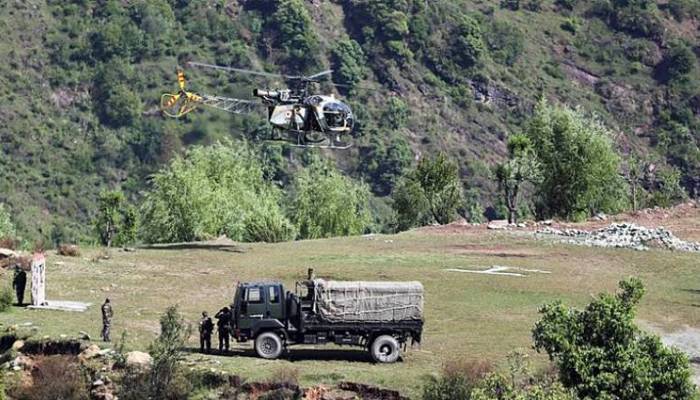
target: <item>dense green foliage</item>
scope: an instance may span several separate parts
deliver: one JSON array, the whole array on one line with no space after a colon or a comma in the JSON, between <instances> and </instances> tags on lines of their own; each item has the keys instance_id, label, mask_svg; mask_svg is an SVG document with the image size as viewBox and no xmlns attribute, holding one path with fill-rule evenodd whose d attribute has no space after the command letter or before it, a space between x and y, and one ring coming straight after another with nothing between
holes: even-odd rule
<instances>
[{"instance_id":1,"label":"dense green foliage","mask_svg":"<svg viewBox=\"0 0 700 400\"><path fill-rule=\"evenodd\" d=\"M109 247L113 244L118 246L133 243L136 239L138 227L138 217L135 207L127 203L124 194L118 191L105 191L100 194L98 202L98 214L95 223L95 228L102 245Z\"/></svg>"},{"instance_id":2,"label":"dense green foliage","mask_svg":"<svg viewBox=\"0 0 700 400\"><path fill-rule=\"evenodd\" d=\"M342 175L330 164L323 162L316 162L297 174L294 183L294 197L290 212L290 217L299 230L299 237L304 238L321 238L334 236L355 235L363 233L369 227L370 219L368 200L369 192L365 185L355 183L350 179Z\"/></svg>"},{"instance_id":3,"label":"dense green foliage","mask_svg":"<svg viewBox=\"0 0 700 400\"><path fill-rule=\"evenodd\" d=\"M536 324L533 333L536 348L540 351L545 351L558 366L561 382L566 386L575 390L581 398L602 399L637 399L642 400L665 399L694 399L695 389L690 380L691 372L687 356L677 349L664 346L658 337L640 331L634 323L635 309L643 296L644 290L642 283L635 278L620 282L621 291L614 295L602 294L582 310L567 307L560 302L547 305L541 308L542 319Z\"/></svg>"},{"instance_id":4,"label":"dense green foliage","mask_svg":"<svg viewBox=\"0 0 700 400\"><path fill-rule=\"evenodd\" d=\"M538 103L533 116L527 125L526 132L532 143L537 159L541 165L543 180L538 186L539 204L538 214L545 217L554 215L562 217L579 219L593 215L598 212L613 213L624 209L626 191L620 175L620 160L613 147L611 133L597 120L587 117L581 111L549 105L545 100Z\"/></svg>"},{"instance_id":5,"label":"dense green foliage","mask_svg":"<svg viewBox=\"0 0 700 400\"><path fill-rule=\"evenodd\" d=\"M279 204L281 192L264 178L259 159L245 143L234 144L229 142L205 147L196 146L189 149L184 157L175 157L167 167L152 177L151 188L145 195L141 212L143 216L142 237L148 242L173 242L212 238L224 234L234 240L288 240L294 238L295 230L284 216Z\"/></svg>"},{"instance_id":6,"label":"dense green foliage","mask_svg":"<svg viewBox=\"0 0 700 400\"><path fill-rule=\"evenodd\" d=\"M406 176L393 195L395 216L395 227L399 230L404 230L422 224L433 222L444 224L451 222L457 215L457 210L462 202L462 188L459 178L457 165L443 154L440 154L434 158L425 158L420 161L415 169Z\"/></svg>"},{"instance_id":7,"label":"dense green foliage","mask_svg":"<svg viewBox=\"0 0 700 400\"><path fill-rule=\"evenodd\" d=\"M4 204L0 203L0 238L13 237L15 236L15 229L14 225L11 220L9 212L6 208Z\"/></svg>"},{"instance_id":8,"label":"dense green foliage","mask_svg":"<svg viewBox=\"0 0 700 400\"><path fill-rule=\"evenodd\" d=\"M374 204L386 204L398 181L415 160L445 151L458 165L460 179L470 189L470 209L500 208L501 194L491 173L493 165L507 158L506 132L521 132L539 95L557 104L579 105L585 113L595 112L606 126L620 134L615 147L654 159L663 170L678 169L680 185L692 198L700 193L699 111L700 75L694 50L699 42L692 28L699 18L696 0L477 1L351 0L340 2L307 2L300 0L269 0L238 2L145 0L141 1L10 2L0 12L0 31L4 46L0 47L0 96L4 102L0 117L0 201L8 207L18 235L27 241L95 241L90 222L96 217L100 192L118 186L131 204L140 204L149 176L192 145L207 145L227 138L263 140L265 114L233 115L210 111L195 112L180 121L165 120L157 113L161 93L176 89L174 70L192 60L291 74L334 68L334 79L351 87L335 89L325 83L314 89L343 96L351 104L357 120L353 149L328 155L348 176L368 183ZM285 82L187 69L189 88L206 93L248 98L253 87L282 87ZM265 171L289 193L304 150L283 148L263 163ZM266 228L250 226L249 236L261 237ZM281 230L264 241L288 236ZM277 216L261 225L279 225Z\"/></svg>"}]
</instances>

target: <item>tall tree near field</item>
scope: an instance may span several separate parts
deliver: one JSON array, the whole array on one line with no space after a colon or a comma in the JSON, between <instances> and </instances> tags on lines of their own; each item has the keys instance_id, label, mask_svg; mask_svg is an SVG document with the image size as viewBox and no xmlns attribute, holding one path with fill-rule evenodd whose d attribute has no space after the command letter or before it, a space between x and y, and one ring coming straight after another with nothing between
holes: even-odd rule
<instances>
[{"instance_id":1,"label":"tall tree near field","mask_svg":"<svg viewBox=\"0 0 700 400\"><path fill-rule=\"evenodd\" d=\"M534 151L541 166L543 179L537 187L540 199L539 210L540 217L557 216L569 219L581 219L599 212L613 213L624 209L626 184L620 174L620 159L613 147L611 132L596 119L585 116L581 111L559 106L553 106L543 99L537 105L533 116L526 127L526 133L532 142Z\"/></svg>"},{"instance_id":2,"label":"tall tree near field","mask_svg":"<svg viewBox=\"0 0 700 400\"><path fill-rule=\"evenodd\" d=\"M138 220L135 208L127 203L126 199L123 193L119 191L105 191L100 194L98 202L98 213L95 223L95 227L101 242L104 246L111 247L113 243L119 245L131 243L135 240L138 223Z\"/></svg>"},{"instance_id":3,"label":"tall tree near field","mask_svg":"<svg viewBox=\"0 0 700 400\"><path fill-rule=\"evenodd\" d=\"M363 233L371 223L371 219L369 211L369 190L366 185L353 182L350 178L344 176L331 165L317 160L296 176L294 184L295 195L291 211L291 218L299 229L300 238L319 238L335 236L357 235Z\"/></svg>"},{"instance_id":4,"label":"tall tree near field","mask_svg":"<svg viewBox=\"0 0 700 400\"><path fill-rule=\"evenodd\" d=\"M462 186L459 175L458 164L448 159L443 153L433 158L424 158L420 161L415 170L411 171L399 184L392 195L394 202L394 208L397 230L404 230L420 224L435 222L442 224L450 223L457 214L457 209L462 202Z\"/></svg>"},{"instance_id":5,"label":"tall tree near field","mask_svg":"<svg viewBox=\"0 0 700 400\"><path fill-rule=\"evenodd\" d=\"M541 181L540 166L534 154L531 143L528 137L521 134L511 136L508 143L509 159L496 166L495 172L500 188L503 192L504 199L508 212L508 223L517 223L518 202L521 191L522 185L527 182L537 183Z\"/></svg>"},{"instance_id":6,"label":"tall tree near field","mask_svg":"<svg viewBox=\"0 0 700 400\"><path fill-rule=\"evenodd\" d=\"M560 302L546 305L539 310L543 318L536 323L533 333L536 350L545 351L558 367L561 382L566 386L575 390L580 399L659 400L689 400L695 397L695 388L691 381L691 372L687 356L677 349L664 346L658 337L640 331L634 323L635 311L644 293L642 282L633 278L619 283L621 291L614 295L602 294L582 310L567 307Z\"/></svg>"}]
</instances>

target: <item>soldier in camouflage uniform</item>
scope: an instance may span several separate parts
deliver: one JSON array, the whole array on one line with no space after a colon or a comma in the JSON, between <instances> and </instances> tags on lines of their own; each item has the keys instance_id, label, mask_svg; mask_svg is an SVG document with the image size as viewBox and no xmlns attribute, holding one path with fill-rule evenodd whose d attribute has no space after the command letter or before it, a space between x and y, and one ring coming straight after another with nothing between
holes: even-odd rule
<instances>
[{"instance_id":1,"label":"soldier in camouflage uniform","mask_svg":"<svg viewBox=\"0 0 700 400\"><path fill-rule=\"evenodd\" d=\"M200 343L200 351L203 353L211 353L211 337L213 332L214 326L212 320L208 315L208 314L205 310L202 314L202 318L199 323Z\"/></svg>"},{"instance_id":2,"label":"soldier in camouflage uniform","mask_svg":"<svg viewBox=\"0 0 700 400\"><path fill-rule=\"evenodd\" d=\"M228 307L224 307L214 316L218 319L217 323L219 342L219 352L229 351L229 337L231 333L231 324L232 316L231 312Z\"/></svg>"},{"instance_id":3,"label":"soldier in camouflage uniform","mask_svg":"<svg viewBox=\"0 0 700 400\"><path fill-rule=\"evenodd\" d=\"M103 304L101 308L103 325L102 332L102 337L105 342L111 341L110 337L110 333L111 321L113 314L111 303L108 297Z\"/></svg>"}]
</instances>

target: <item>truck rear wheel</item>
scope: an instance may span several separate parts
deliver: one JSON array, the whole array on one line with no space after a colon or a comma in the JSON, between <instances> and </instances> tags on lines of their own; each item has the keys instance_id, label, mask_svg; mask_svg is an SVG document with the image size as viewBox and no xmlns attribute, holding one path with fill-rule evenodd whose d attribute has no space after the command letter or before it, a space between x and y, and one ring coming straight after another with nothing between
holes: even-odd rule
<instances>
[{"instance_id":1,"label":"truck rear wheel","mask_svg":"<svg viewBox=\"0 0 700 400\"><path fill-rule=\"evenodd\" d=\"M393 336L387 335L380 335L372 343L370 347L370 352L373 359L379 363L392 363L397 361L400 355L400 346L397 340Z\"/></svg>"},{"instance_id":2,"label":"truck rear wheel","mask_svg":"<svg viewBox=\"0 0 700 400\"><path fill-rule=\"evenodd\" d=\"M272 332L265 332L257 336L255 340L255 350L258 356L265 359L276 359L281 355L283 348L282 340L276 333Z\"/></svg>"}]
</instances>

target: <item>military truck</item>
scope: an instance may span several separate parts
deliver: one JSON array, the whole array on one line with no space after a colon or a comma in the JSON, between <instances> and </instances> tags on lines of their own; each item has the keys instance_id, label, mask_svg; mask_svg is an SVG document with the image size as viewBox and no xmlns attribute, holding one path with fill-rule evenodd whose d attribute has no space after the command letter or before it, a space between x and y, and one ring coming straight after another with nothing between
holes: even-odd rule
<instances>
[{"instance_id":1,"label":"military truck","mask_svg":"<svg viewBox=\"0 0 700 400\"><path fill-rule=\"evenodd\" d=\"M233 313L232 323L233 335L237 342L253 341L257 355L266 359L277 359L288 346L306 344L312 345L328 343L364 347L375 361L381 363L391 363L397 361L409 341L413 344L421 341L423 322L423 285L419 282L353 282L316 279L310 270L308 279L296 283L295 292L286 291L281 282L251 282L238 284L231 308Z\"/></svg>"}]
</instances>

